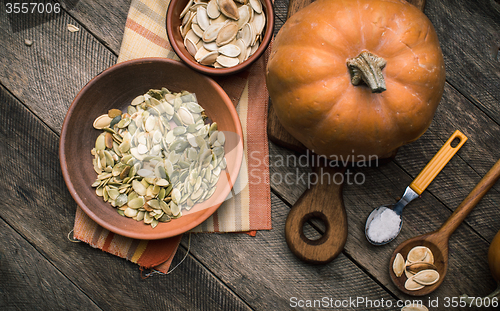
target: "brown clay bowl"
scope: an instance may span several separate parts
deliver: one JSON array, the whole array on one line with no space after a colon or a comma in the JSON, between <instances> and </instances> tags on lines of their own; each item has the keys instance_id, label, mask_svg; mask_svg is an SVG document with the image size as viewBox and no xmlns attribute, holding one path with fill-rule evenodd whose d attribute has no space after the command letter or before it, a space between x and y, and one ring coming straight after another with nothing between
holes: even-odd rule
<instances>
[{"instance_id":1,"label":"brown clay bowl","mask_svg":"<svg viewBox=\"0 0 500 311\"><path fill-rule=\"evenodd\" d=\"M125 62L112 66L91 80L78 94L69 108L61 131L59 155L64 179L73 198L83 211L102 227L123 236L139 239L159 239L179 235L197 226L213 214L229 194L239 171L243 154L242 133L240 121L232 102L220 86L211 79L194 71L178 61L156 58L145 58ZM95 118L114 108L125 110L133 98L144 93L153 88L159 89L165 87L174 92L185 90L196 94L198 101L210 119L218 123L218 129L226 133L226 153L227 169L222 172L215 192L209 200L195 205L188 213L183 212L183 216L166 223L161 223L155 228L127 217L120 216L115 208L96 195L95 188L90 187L97 177L93 168L91 150L95 145L95 140L101 131L94 129L92 125Z\"/></svg>"},{"instance_id":2,"label":"brown clay bowl","mask_svg":"<svg viewBox=\"0 0 500 311\"><path fill-rule=\"evenodd\" d=\"M215 68L199 64L187 50L184 44L180 31L181 21L180 14L187 4L189 0L171 0L167 11L166 22L166 29L169 41L172 47L181 60L185 62L190 67L202 73L215 76L221 76L235 74L247 68L259 58L264 52L272 39L274 27L274 12L271 0L261 0L266 16L266 25L264 29L264 33L261 44L254 54L245 61L244 62L233 67L225 68Z\"/></svg>"}]
</instances>

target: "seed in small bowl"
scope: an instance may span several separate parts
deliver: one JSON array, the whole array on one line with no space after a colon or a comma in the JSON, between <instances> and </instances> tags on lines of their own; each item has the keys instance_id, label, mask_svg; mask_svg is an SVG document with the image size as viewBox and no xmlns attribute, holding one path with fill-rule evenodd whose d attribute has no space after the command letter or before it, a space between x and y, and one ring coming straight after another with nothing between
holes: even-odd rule
<instances>
[{"instance_id":1,"label":"seed in small bowl","mask_svg":"<svg viewBox=\"0 0 500 311\"><path fill-rule=\"evenodd\" d=\"M236 2L232 0L211 0L207 2L195 1L190 0L180 15L181 23L180 32L184 40L184 45L186 49L197 62L203 65L218 68L230 68L242 63L256 52L262 41L266 24L266 16L260 0L240 0Z\"/></svg>"}]
</instances>

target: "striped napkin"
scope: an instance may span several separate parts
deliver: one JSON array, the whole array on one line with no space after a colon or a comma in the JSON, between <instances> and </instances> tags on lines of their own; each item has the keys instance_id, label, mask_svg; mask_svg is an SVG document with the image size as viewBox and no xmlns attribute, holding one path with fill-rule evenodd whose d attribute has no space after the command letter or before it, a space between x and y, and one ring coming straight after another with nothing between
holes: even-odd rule
<instances>
[{"instance_id":1,"label":"striped napkin","mask_svg":"<svg viewBox=\"0 0 500 311\"><path fill-rule=\"evenodd\" d=\"M254 236L257 230L271 230L271 210L268 161L267 118L268 93L265 84L265 64L269 50L265 55L255 62L247 71L228 77L215 79L224 89L236 107L243 129L245 154L238 178L234 184L233 190L226 200L212 216L190 232L245 232ZM163 273L167 273L182 236L159 240L137 240L115 234L99 226L79 208L77 208L73 233L74 238L95 247L138 264L141 268L154 269ZM127 19L118 62L145 57L162 57L179 60L168 41L165 26L165 19L169 0L132 0Z\"/></svg>"}]
</instances>

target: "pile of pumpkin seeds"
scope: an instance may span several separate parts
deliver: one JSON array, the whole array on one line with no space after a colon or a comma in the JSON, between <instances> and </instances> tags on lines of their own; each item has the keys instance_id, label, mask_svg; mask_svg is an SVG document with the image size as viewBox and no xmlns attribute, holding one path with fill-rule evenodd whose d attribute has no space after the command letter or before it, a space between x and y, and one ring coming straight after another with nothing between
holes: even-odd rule
<instances>
[{"instance_id":1,"label":"pile of pumpkin seeds","mask_svg":"<svg viewBox=\"0 0 500 311\"><path fill-rule=\"evenodd\" d=\"M243 62L256 52L262 41L266 24L265 9L260 0L190 0L180 15L182 22L180 29L181 34L184 39L184 44L187 50L200 64L219 68L233 67Z\"/></svg>"},{"instance_id":2,"label":"pile of pumpkin seeds","mask_svg":"<svg viewBox=\"0 0 500 311\"><path fill-rule=\"evenodd\" d=\"M408 253L406 261L405 260L401 253L397 253L393 263L393 271L396 277L401 277L404 273L407 279L404 286L408 291L415 291L434 284L439 280L440 276L434 263L434 256L432 252L428 247L422 246L415 246Z\"/></svg>"},{"instance_id":3,"label":"pile of pumpkin seeds","mask_svg":"<svg viewBox=\"0 0 500 311\"><path fill-rule=\"evenodd\" d=\"M96 194L116 208L119 214L149 224L154 228L158 223L181 217L183 209L190 210L196 203L200 203L210 198L215 191L220 174L226 167L224 152L225 136L223 132L218 131L216 122L205 124L207 118L202 107L198 104L195 94L187 92L173 93L165 88L159 90L149 90L146 94L136 97L127 108L125 113L118 109L110 109L107 114L99 116L93 123L94 128L104 131L96 138L95 147L90 151L94 155L93 164L97 177L92 186L96 188Z\"/></svg>"}]
</instances>

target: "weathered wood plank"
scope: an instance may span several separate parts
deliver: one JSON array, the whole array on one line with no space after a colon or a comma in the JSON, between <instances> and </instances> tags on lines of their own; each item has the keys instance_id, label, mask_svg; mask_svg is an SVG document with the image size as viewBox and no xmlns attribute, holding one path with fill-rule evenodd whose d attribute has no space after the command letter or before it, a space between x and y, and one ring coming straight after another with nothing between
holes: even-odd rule
<instances>
[{"instance_id":1,"label":"weathered wood plank","mask_svg":"<svg viewBox=\"0 0 500 311\"><path fill-rule=\"evenodd\" d=\"M96 75L116 62L116 56L101 44L76 21L63 11L54 18L36 26L22 28L14 33L6 12L3 8L0 12L0 41L5 48L0 49L0 81L6 87L17 97L21 99L29 108L51 128L56 132L60 131L64 117L71 102L81 88ZM36 14L18 14L14 17L18 25L31 25L36 18ZM80 27L80 31L73 33L67 30L67 24L73 24ZM35 41L32 46L25 46L25 38Z\"/></svg>"},{"instance_id":2,"label":"weathered wood plank","mask_svg":"<svg viewBox=\"0 0 500 311\"><path fill-rule=\"evenodd\" d=\"M293 297L303 300L321 300L325 297L341 301L361 297L365 299L380 302L382 299L396 305L396 300L367 275L347 257L341 254L332 262L327 265L312 265L303 263L290 252L285 241L284 230L285 221L289 208L276 196L272 194L273 218L273 231L259 231L256 237L250 237L246 235L221 234L217 235L199 234L192 236L191 251L196 258L202 258L209 268L214 270L221 279L225 283L250 305L257 310L299 310L308 309L295 306ZM356 307L349 305L344 310L366 310L365 304L361 304ZM313 228L306 227L306 234L312 233ZM339 310L339 306L332 305L331 308ZM317 304L316 309L320 309Z\"/></svg>"},{"instance_id":3,"label":"weathered wood plank","mask_svg":"<svg viewBox=\"0 0 500 311\"><path fill-rule=\"evenodd\" d=\"M288 4L289 6L289 0L275 0L273 6L275 14L274 36L275 35L276 35L281 28L285 22L287 18Z\"/></svg>"},{"instance_id":4,"label":"weathered wood plank","mask_svg":"<svg viewBox=\"0 0 500 311\"><path fill-rule=\"evenodd\" d=\"M500 124L500 87L500 62L497 58L500 44L500 11L496 2L490 1L428 0L424 11L433 24L437 32L441 47L443 51L448 82L462 94L475 104L491 118Z\"/></svg>"},{"instance_id":5,"label":"weathered wood plank","mask_svg":"<svg viewBox=\"0 0 500 311\"><path fill-rule=\"evenodd\" d=\"M154 277L142 281L137 265L97 249L93 249L85 243L72 243L66 237L73 227L76 205L67 190L62 177L58 156L58 136L54 133L2 87L0 87L0 133L0 152L3 161L2 176L9 176L0 180L0 195L4 198L0 203L0 217L29 242L44 257L73 283L78 285L84 293L102 309L111 310L137 309L153 310L157 309L170 310L195 310L204 308L214 310L222 306L226 309L246 310L250 308L223 284L199 262L191 256L170 275ZM12 302L22 302L26 293L12 293ZM0 282L1 293L7 291L6 282ZM174 265L185 252L181 249L176 256ZM71 289L63 300L72 300ZM16 251L7 244L4 244L12 252ZM41 305L41 309L51 309Z\"/></svg>"},{"instance_id":6,"label":"weathered wood plank","mask_svg":"<svg viewBox=\"0 0 500 311\"><path fill-rule=\"evenodd\" d=\"M119 54L124 29L131 0L122 0L118 1L108 0L95 1L83 0L74 0L70 1L62 1L61 4L68 13L81 24L85 25L86 29L104 45L112 51L115 55Z\"/></svg>"},{"instance_id":7,"label":"weathered wood plank","mask_svg":"<svg viewBox=\"0 0 500 311\"><path fill-rule=\"evenodd\" d=\"M375 247L368 243L364 235L364 227L366 218L373 208L385 204L394 203L402 194L406 186L410 184L412 178L403 171L393 162L378 168L358 168L352 173L362 173L365 181L361 184L354 184L354 175L351 175L351 185L344 185L344 198L349 224L349 234L345 249L346 253L378 280L395 294L402 297L392 284L388 276L388 261L394 247L408 238L437 229L452 212L430 193L426 193L418 200L412 202L403 215L404 223L403 229L399 237L389 245L381 247ZM476 294L486 294L494 288L494 283L489 274L486 257L488 243L467 226L463 224L452 237L450 247L453 258L450 262L450 271L456 271L455 278L463 278L458 271L465 265L477 274L471 279L477 282L489 279L489 283L483 283L476 287ZM306 187L303 181L296 183L283 183L280 176L306 174L305 180L307 180L307 173L311 171L306 168L299 168L278 162L285 156L293 154L271 144L271 179L273 191L277 193L292 206ZM441 288L432 295L459 295L462 291L469 290L469 285L453 280L454 273L450 273ZM457 157L452 160L459 163L464 161ZM422 153L414 153L413 157L422 157Z\"/></svg>"},{"instance_id":8,"label":"weathered wood plank","mask_svg":"<svg viewBox=\"0 0 500 311\"><path fill-rule=\"evenodd\" d=\"M39 310L43 307L47 310L102 310L74 284L69 281L65 276L52 265L31 245L5 222L0 218L0 238L2 242L0 248L0 273L1 277L0 296L0 310Z\"/></svg>"}]
</instances>

